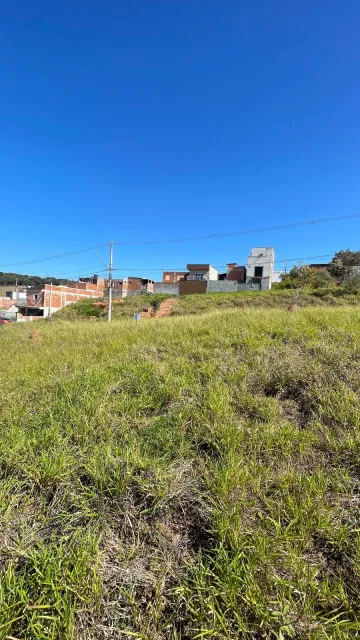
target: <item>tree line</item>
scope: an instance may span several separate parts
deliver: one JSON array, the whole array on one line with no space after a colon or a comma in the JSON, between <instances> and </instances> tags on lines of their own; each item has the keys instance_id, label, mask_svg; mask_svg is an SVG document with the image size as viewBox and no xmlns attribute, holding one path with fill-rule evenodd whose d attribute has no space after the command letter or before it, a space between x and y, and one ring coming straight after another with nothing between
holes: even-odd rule
<instances>
[{"instance_id":1,"label":"tree line","mask_svg":"<svg viewBox=\"0 0 360 640\"><path fill-rule=\"evenodd\" d=\"M360 267L360 251L353 251L347 249L336 252L331 262L323 269L321 269L307 265L297 265L292 268L289 273L282 274L280 283L276 286L280 288L305 287L316 288L325 288L337 285L341 285L346 287L350 290L360 290L360 270L354 269L354 267Z\"/></svg>"},{"instance_id":2,"label":"tree line","mask_svg":"<svg viewBox=\"0 0 360 640\"><path fill-rule=\"evenodd\" d=\"M47 277L46 278L38 276L27 275L9 272L0 272L0 285L3 286L16 287L16 281L18 286L33 286L42 285L51 282L56 285L65 284L68 281L66 279L62 279Z\"/></svg>"}]
</instances>

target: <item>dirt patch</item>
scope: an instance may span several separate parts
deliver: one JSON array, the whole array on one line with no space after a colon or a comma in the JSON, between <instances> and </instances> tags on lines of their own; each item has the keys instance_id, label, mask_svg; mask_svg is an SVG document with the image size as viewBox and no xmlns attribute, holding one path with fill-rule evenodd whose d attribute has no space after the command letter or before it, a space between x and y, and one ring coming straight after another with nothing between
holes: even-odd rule
<instances>
[{"instance_id":1,"label":"dirt patch","mask_svg":"<svg viewBox=\"0 0 360 640\"><path fill-rule=\"evenodd\" d=\"M179 302L178 298L169 298L171 299L164 300L160 305L155 315L156 318L167 317L171 315L172 315L172 311L173 309Z\"/></svg>"}]
</instances>

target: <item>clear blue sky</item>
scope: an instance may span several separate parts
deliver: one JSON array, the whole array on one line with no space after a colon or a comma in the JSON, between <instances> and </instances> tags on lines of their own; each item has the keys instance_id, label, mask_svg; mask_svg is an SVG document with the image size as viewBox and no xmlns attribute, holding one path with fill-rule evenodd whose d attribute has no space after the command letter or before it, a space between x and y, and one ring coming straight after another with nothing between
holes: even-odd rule
<instances>
[{"instance_id":1,"label":"clear blue sky","mask_svg":"<svg viewBox=\"0 0 360 640\"><path fill-rule=\"evenodd\" d=\"M0 264L6 264L88 247L108 240L161 239L244 229L360 212L360 0L302 0L222 0L10 0L0 5L0 125L1 129L0 188L1 233ZM153 268L185 266L187 262L210 262L216 266L231 261L244 262L251 246L274 245L277 258L327 254L341 248L359 249L360 219L310 227L173 245L115 247L115 266L128 275L139 273L157 276ZM93 252L33 265L0 267L0 270L68 276L104 268ZM107 249L100 252L106 262Z\"/></svg>"}]
</instances>

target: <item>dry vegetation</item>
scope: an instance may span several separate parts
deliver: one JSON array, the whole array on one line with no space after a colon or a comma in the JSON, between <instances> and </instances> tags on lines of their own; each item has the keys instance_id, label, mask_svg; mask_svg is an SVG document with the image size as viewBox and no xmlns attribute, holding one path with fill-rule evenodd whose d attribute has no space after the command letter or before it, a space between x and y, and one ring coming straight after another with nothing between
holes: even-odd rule
<instances>
[{"instance_id":1,"label":"dry vegetation","mask_svg":"<svg viewBox=\"0 0 360 640\"><path fill-rule=\"evenodd\" d=\"M62 322L36 324L40 336L29 340L33 326L4 326L0 332L1 352L10 356L1 373L0 428L0 637L27 640L89 640L125 638L184 640L199 638L347 639L359 637L360 546L359 505L360 486L360 321L358 308L337 309L307 308L293 314L281 310L251 309L225 310L197 317L160 319L155 322L76 323Z\"/></svg>"},{"instance_id":2,"label":"dry vegetation","mask_svg":"<svg viewBox=\"0 0 360 640\"><path fill-rule=\"evenodd\" d=\"M360 302L359 291L356 290L350 293L348 289L344 287L321 289L316 290L295 288L283 290L274 289L270 291L204 294L197 294L178 297L155 294L151 294L115 300L113 306L113 317L120 319L132 318L133 314L140 311L144 308L152 307L155 315L161 304L175 300L176 303L171 310L171 315L196 315L222 309L235 309L251 307L278 308L285 309L295 303L302 307L313 306L357 306ZM57 320L87 320L91 315L101 320L107 319L107 298L95 300L87 299L68 306L53 317Z\"/></svg>"}]
</instances>

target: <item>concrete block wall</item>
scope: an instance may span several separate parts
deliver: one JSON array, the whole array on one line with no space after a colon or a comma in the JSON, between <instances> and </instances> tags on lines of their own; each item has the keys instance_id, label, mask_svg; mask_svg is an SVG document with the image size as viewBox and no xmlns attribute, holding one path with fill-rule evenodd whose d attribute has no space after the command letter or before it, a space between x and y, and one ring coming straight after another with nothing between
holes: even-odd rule
<instances>
[{"instance_id":1,"label":"concrete block wall","mask_svg":"<svg viewBox=\"0 0 360 640\"><path fill-rule=\"evenodd\" d=\"M179 296L179 286L178 284L174 284L159 282L155 282L154 285L154 293L156 294L175 295Z\"/></svg>"},{"instance_id":2,"label":"concrete block wall","mask_svg":"<svg viewBox=\"0 0 360 640\"><path fill-rule=\"evenodd\" d=\"M229 280L207 280L207 286L206 293L228 293L237 291L237 282Z\"/></svg>"},{"instance_id":3,"label":"concrete block wall","mask_svg":"<svg viewBox=\"0 0 360 640\"><path fill-rule=\"evenodd\" d=\"M255 280L252 283L252 279L249 279L249 281L245 283L237 283L237 291L242 292L240 291L245 291L249 292L254 291L260 291L261 289L261 283L259 279Z\"/></svg>"},{"instance_id":4,"label":"concrete block wall","mask_svg":"<svg viewBox=\"0 0 360 640\"><path fill-rule=\"evenodd\" d=\"M247 282L241 283L234 281L225 280L221 281L207 281L207 286L206 293L228 293L240 291L260 291L269 289L269 278L256 279L254 278L249 278Z\"/></svg>"},{"instance_id":5,"label":"concrete block wall","mask_svg":"<svg viewBox=\"0 0 360 640\"><path fill-rule=\"evenodd\" d=\"M271 277L265 277L261 279L261 290L270 290L271 288Z\"/></svg>"},{"instance_id":6,"label":"concrete block wall","mask_svg":"<svg viewBox=\"0 0 360 640\"><path fill-rule=\"evenodd\" d=\"M123 297L136 296L146 296L148 292L145 290L128 290L125 296L125 292L123 292Z\"/></svg>"}]
</instances>

